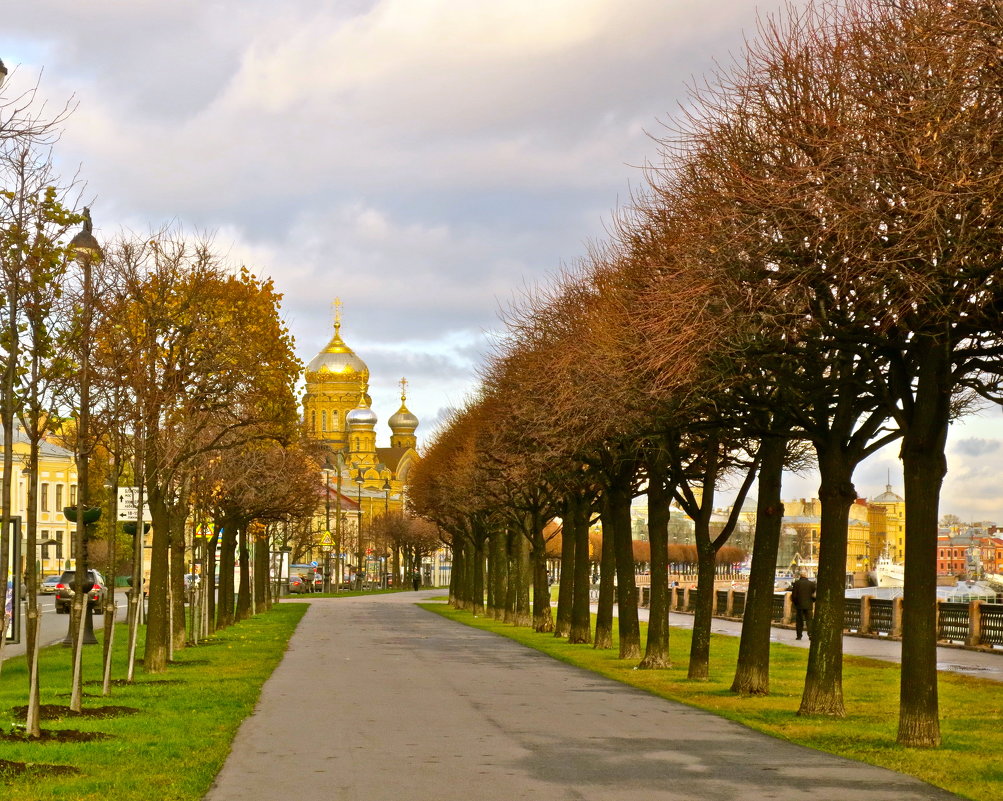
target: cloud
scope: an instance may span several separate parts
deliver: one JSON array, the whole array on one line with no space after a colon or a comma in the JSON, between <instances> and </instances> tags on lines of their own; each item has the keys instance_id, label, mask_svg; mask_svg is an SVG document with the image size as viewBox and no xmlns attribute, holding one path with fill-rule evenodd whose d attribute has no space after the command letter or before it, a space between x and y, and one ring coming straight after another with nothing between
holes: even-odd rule
<instances>
[{"instance_id":1,"label":"cloud","mask_svg":"<svg viewBox=\"0 0 1003 801\"><path fill-rule=\"evenodd\" d=\"M989 439L970 437L969 438L961 439L953 443L951 448L952 452L967 456L976 458L999 452L1001 445L1003 441L995 439Z\"/></svg>"}]
</instances>

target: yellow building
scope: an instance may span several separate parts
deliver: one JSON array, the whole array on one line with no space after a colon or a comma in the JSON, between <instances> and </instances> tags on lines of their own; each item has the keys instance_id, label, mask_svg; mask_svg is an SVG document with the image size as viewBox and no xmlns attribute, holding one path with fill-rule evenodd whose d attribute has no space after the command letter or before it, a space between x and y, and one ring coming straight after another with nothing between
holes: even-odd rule
<instances>
[{"instance_id":1,"label":"yellow building","mask_svg":"<svg viewBox=\"0 0 1003 801\"><path fill-rule=\"evenodd\" d=\"M42 576L56 574L75 565L75 555L73 551L73 525L63 516L63 508L77 503L77 471L72 451L47 441L40 443L37 509L37 552L33 555L27 553L27 534L25 529L27 506L28 476L25 471L28 460L29 443L21 427L16 430L14 445L14 471L12 515L20 518L22 525L21 549L23 570L33 563Z\"/></svg>"},{"instance_id":2,"label":"yellow building","mask_svg":"<svg viewBox=\"0 0 1003 801\"><path fill-rule=\"evenodd\" d=\"M867 575L871 567L870 551L871 545L871 538L867 502L863 499L857 499L850 507L848 520L846 572L854 575L854 586L867 586Z\"/></svg>"},{"instance_id":3,"label":"yellow building","mask_svg":"<svg viewBox=\"0 0 1003 801\"><path fill-rule=\"evenodd\" d=\"M817 498L784 501L784 528L793 535L795 553L798 563L808 566L809 572L814 572L818 560L821 504ZM850 506L847 529L846 574L854 576L855 582L862 579L869 567L871 542L870 527L866 502L860 499Z\"/></svg>"},{"instance_id":4,"label":"yellow building","mask_svg":"<svg viewBox=\"0 0 1003 801\"><path fill-rule=\"evenodd\" d=\"M880 526L882 530L872 539L872 564L876 564L878 558L885 553L894 563L902 565L905 560L905 499L893 492L890 483L883 493L868 501L869 509L873 510L875 527Z\"/></svg>"}]
</instances>

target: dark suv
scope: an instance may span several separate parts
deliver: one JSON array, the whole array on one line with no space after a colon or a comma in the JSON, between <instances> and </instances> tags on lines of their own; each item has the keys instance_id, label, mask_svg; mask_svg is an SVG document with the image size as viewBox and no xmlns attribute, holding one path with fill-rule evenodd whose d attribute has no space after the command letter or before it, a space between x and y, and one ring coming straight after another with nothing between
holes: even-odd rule
<instances>
[{"instance_id":1,"label":"dark suv","mask_svg":"<svg viewBox=\"0 0 1003 801\"><path fill-rule=\"evenodd\" d=\"M75 570L67 570L62 573L56 586L55 599L55 608L57 613L68 615L74 594ZM87 595L89 604L92 608L99 607L103 603L105 595L105 581L99 572L89 568L85 582L85 587L89 584L93 584Z\"/></svg>"}]
</instances>

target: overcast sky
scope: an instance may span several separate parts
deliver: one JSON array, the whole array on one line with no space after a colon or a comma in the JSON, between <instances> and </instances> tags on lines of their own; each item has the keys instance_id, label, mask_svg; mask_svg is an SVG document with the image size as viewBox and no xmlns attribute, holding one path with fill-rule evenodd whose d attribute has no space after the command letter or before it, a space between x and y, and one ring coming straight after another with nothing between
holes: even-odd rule
<instances>
[{"instance_id":1,"label":"overcast sky","mask_svg":"<svg viewBox=\"0 0 1003 801\"><path fill-rule=\"evenodd\" d=\"M286 0L35 0L5 4L0 20L0 58L14 71L10 92L41 79L42 93L56 106L72 96L79 102L56 152L65 175L80 170L99 236L126 229L142 232L176 220L190 230L209 230L232 257L275 279L301 359L308 362L330 339L333 298L343 299L343 337L368 364L382 445L389 438L384 422L399 406L396 382L405 375L410 383L408 406L422 419L421 436L448 407L462 404L500 307L522 289L582 255L588 239L601 237L612 212L641 182L639 166L657 156L651 138L685 100L685 86L737 51L755 26L757 3L742 0ZM1003 474L1003 418L996 408L953 431L943 509L966 518L1003 519L999 480ZM894 449L860 467L855 484L864 497L882 492L890 469L892 486L901 493L901 471ZM811 497L818 481L812 476L789 480L784 497ZM770 13L779 3L763 0L758 11Z\"/></svg>"}]
</instances>

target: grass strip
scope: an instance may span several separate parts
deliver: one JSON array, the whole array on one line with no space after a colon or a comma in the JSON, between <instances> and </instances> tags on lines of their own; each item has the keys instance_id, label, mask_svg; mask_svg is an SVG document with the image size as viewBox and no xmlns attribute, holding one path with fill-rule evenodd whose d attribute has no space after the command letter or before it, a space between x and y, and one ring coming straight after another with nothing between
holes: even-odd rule
<instances>
[{"instance_id":1,"label":"grass strip","mask_svg":"<svg viewBox=\"0 0 1003 801\"><path fill-rule=\"evenodd\" d=\"M712 634L709 681L697 681L686 679L691 630L673 628L669 639L673 667L663 670L637 670L637 660L619 660L616 632L612 649L598 651L588 645L571 645L564 639L454 609L446 605L430 603L421 606L457 622L502 635L559 660L663 697L717 714L764 733L808 747L911 775L974 801L1000 801L1003 790L1003 683L945 672L938 677L943 746L937 749L907 749L896 744L900 670L898 664L853 656L843 657L843 688L847 717L842 719L797 717L807 664L807 650L776 643L771 645L771 695L763 697L738 696L730 691L738 653L738 637ZM648 626L641 622L643 644Z\"/></svg>"},{"instance_id":2,"label":"grass strip","mask_svg":"<svg viewBox=\"0 0 1003 801\"><path fill-rule=\"evenodd\" d=\"M6 801L32 801L55 798L77 801L105 801L109 798L138 798L147 801L196 801L204 796L227 756L239 724L253 711L263 684L280 661L293 632L307 609L307 604L278 604L270 610L217 633L202 645L178 650L166 674L148 675L138 670L135 684L114 686L109 697L100 697L100 646L86 646L84 657L85 709L111 705L137 708L137 714L99 719L68 717L42 723L43 731L61 729L104 733L108 739L85 742L0 741L3 758L16 762L75 766L80 772L74 775L54 775L43 768L26 774L0 773L0 796ZM41 704L68 705L70 685L70 649L54 645L40 652ZM26 704L26 662L21 656L5 663L0 687L0 730L6 734L16 726L12 708ZM116 632L113 677L125 676L127 634L121 624Z\"/></svg>"}]
</instances>

